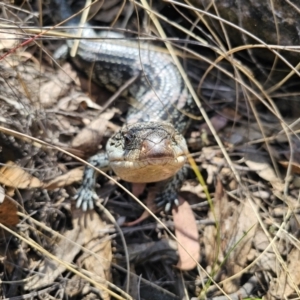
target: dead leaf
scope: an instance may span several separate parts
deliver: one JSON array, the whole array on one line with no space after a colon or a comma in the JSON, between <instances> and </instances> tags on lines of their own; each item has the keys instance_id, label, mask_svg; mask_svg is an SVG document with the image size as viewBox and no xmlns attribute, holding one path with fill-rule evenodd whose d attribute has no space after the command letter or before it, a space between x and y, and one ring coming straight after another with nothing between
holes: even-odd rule
<instances>
[{"instance_id":1,"label":"dead leaf","mask_svg":"<svg viewBox=\"0 0 300 300\"><path fill-rule=\"evenodd\" d=\"M0 223L6 226L14 226L18 224L19 222L19 218L17 214L17 207L16 203L7 197L5 197L3 202L0 205ZM1 188L1 195L4 194L4 191L2 187Z\"/></svg>"},{"instance_id":2,"label":"dead leaf","mask_svg":"<svg viewBox=\"0 0 300 300\"><path fill-rule=\"evenodd\" d=\"M155 189L148 191L148 195L146 201L145 199L145 204L149 210L151 210L154 214L158 209L154 201L155 199L156 191ZM146 187L146 183L132 183L132 193L137 197L139 197L143 192ZM151 216L148 210L144 210L144 211L141 216L137 219L131 222L127 222L122 225L130 227L138 224L146 219Z\"/></svg>"},{"instance_id":3,"label":"dead leaf","mask_svg":"<svg viewBox=\"0 0 300 300\"><path fill-rule=\"evenodd\" d=\"M219 114L217 114L210 119L211 123L214 128L216 132L218 132L224 128L227 124L228 123L228 119ZM200 130L204 130L209 134L211 135L212 134L207 124L205 123L204 123L200 126Z\"/></svg>"},{"instance_id":4,"label":"dead leaf","mask_svg":"<svg viewBox=\"0 0 300 300\"><path fill-rule=\"evenodd\" d=\"M262 269L267 272L268 271L272 272L275 274L277 273L278 269L278 261L276 255L273 251L268 252L264 253L264 255L261 255L261 253L258 253L259 257L259 259L258 263L259 269Z\"/></svg>"},{"instance_id":5,"label":"dead leaf","mask_svg":"<svg viewBox=\"0 0 300 300\"><path fill-rule=\"evenodd\" d=\"M242 117L238 112L237 110L229 107L224 107L221 112L222 115L228 119L233 121L237 121L241 119Z\"/></svg>"},{"instance_id":6,"label":"dead leaf","mask_svg":"<svg viewBox=\"0 0 300 300\"><path fill-rule=\"evenodd\" d=\"M0 204L4 202L5 196L5 192L2 186L0 186Z\"/></svg>"},{"instance_id":7,"label":"dead leaf","mask_svg":"<svg viewBox=\"0 0 300 300\"><path fill-rule=\"evenodd\" d=\"M10 30L8 31L1 30L0 35L0 50L8 49L12 49L16 46L18 45L19 41L20 31L13 31L12 29L8 29Z\"/></svg>"},{"instance_id":8,"label":"dead leaf","mask_svg":"<svg viewBox=\"0 0 300 300\"><path fill-rule=\"evenodd\" d=\"M35 276L31 276L25 285L25 290L29 291L39 289L43 287L51 285L58 276L66 270L66 265L74 262L75 257L77 256L82 249L81 246L92 252L83 252L83 256L78 257L81 267L86 268L90 271L89 277L105 286L104 280L110 281L110 268L112 255L111 250L111 240L104 238L100 232L106 230L107 226L99 217L99 215L92 211L83 218L82 210L78 209L73 211L74 220L73 225L74 225L73 229L65 232L63 238L55 242L52 253L57 258L64 262L62 263L52 260L49 257L40 263ZM104 298L107 297L107 292L105 291L101 292ZM29 268L34 268L34 265Z\"/></svg>"},{"instance_id":9,"label":"dead leaf","mask_svg":"<svg viewBox=\"0 0 300 300\"><path fill-rule=\"evenodd\" d=\"M176 266L178 268L181 270L190 270L195 268L200 257L200 247L198 230L194 214L188 202L179 196L179 206L172 209L172 214L174 219L175 233L177 240L183 245L185 249L178 245L179 260ZM191 255L193 258L192 260Z\"/></svg>"},{"instance_id":10,"label":"dead leaf","mask_svg":"<svg viewBox=\"0 0 300 300\"><path fill-rule=\"evenodd\" d=\"M6 186L23 189L28 188L33 188L42 187L43 183L37 178L31 175L23 169L14 163L10 161L5 164L0 170L0 183Z\"/></svg>"},{"instance_id":11,"label":"dead leaf","mask_svg":"<svg viewBox=\"0 0 300 300\"><path fill-rule=\"evenodd\" d=\"M254 171L263 179L270 183L274 189L281 191L283 191L284 185L281 180L281 179L277 177L273 168L269 163L266 157L261 154L259 152L251 154L249 152L245 158L245 163L249 168L250 170Z\"/></svg>"},{"instance_id":12,"label":"dead leaf","mask_svg":"<svg viewBox=\"0 0 300 300\"><path fill-rule=\"evenodd\" d=\"M71 170L68 172L62 175L57 177L50 181L44 184L43 188L50 190L57 189L55 188L64 187L73 184L74 182L78 182L82 179L83 175L83 167L79 167Z\"/></svg>"},{"instance_id":13,"label":"dead leaf","mask_svg":"<svg viewBox=\"0 0 300 300\"><path fill-rule=\"evenodd\" d=\"M58 72L55 76L53 76L51 81L47 81L46 83L42 84L39 90L39 105L41 105L45 108L52 107L56 104L57 101L60 96L65 94L69 89L69 83L72 82L72 79L75 75L75 73L71 73L71 69L70 64L65 64Z\"/></svg>"},{"instance_id":14,"label":"dead leaf","mask_svg":"<svg viewBox=\"0 0 300 300\"><path fill-rule=\"evenodd\" d=\"M114 115L114 111L110 111L102 114L98 118L93 121L87 126L80 131L77 136L73 139L72 143L72 147L76 148L77 149L82 149L86 150L89 149L89 153L93 151L90 149L97 149L105 133L110 122L109 121L113 116Z\"/></svg>"},{"instance_id":15,"label":"dead leaf","mask_svg":"<svg viewBox=\"0 0 300 300\"><path fill-rule=\"evenodd\" d=\"M106 241L99 241L99 236L97 239L92 237L91 233L90 235L86 235L86 239L85 248L89 249L89 250L93 251L94 255L87 254L81 259L86 269L93 274L93 279L98 282L106 286L106 282L111 282L111 264L112 256L111 241L107 239ZM102 290L101 293L102 299L110 299L110 298L106 291ZM96 231L97 233L100 230L106 228L93 227L98 229ZM95 236L96 234L92 235Z\"/></svg>"},{"instance_id":16,"label":"dead leaf","mask_svg":"<svg viewBox=\"0 0 300 300\"><path fill-rule=\"evenodd\" d=\"M264 137L262 133L261 132L261 128L254 122L250 124L248 125L250 126L236 126L233 128L229 126L226 127L223 132L226 137L226 140L230 143L235 145L237 144L241 144L249 142L247 141L260 140L264 138ZM266 135L272 135L272 134L271 130L267 130L268 126L269 125L265 125L264 129ZM249 152L250 145L246 144L245 149L246 147Z\"/></svg>"},{"instance_id":17,"label":"dead leaf","mask_svg":"<svg viewBox=\"0 0 300 300\"><path fill-rule=\"evenodd\" d=\"M84 109L89 108L97 110L99 110L102 108L98 104L91 100L87 95L80 93L75 92L71 94L64 97L60 99L57 105L58 109L70 112L75 111L77 111L79 107L84 107Z\"/></svg>"},{"instance_id":18,"label":"dead leaf","mask_svg":"<svg viewBox=\"0 0 300 300\"><path fill-rule=\"evenodd\" d=\"M230 252L229 258L228 256L225 264L228 274L226 275L230 276L240 272L246 265L247 261L247 257L252 247L252 242L255 235L257 224L258 222L255 214L252 209L246 201L245 203L241 203L240 209L236 210L234 214L230 218L227 223L226 228L221 228L221 236L224 237L224 233L227 231L226 237L224 241L222 237L223 250L226 254ZM224 289L227 293L231 293L235 292L239 289L240 285L240 276L228 282L224 283ZM257 212L258 210L258 206L254 205Z\"/></svg>"},{"instance_id":19,"label":"dead leaf","mask_svg":"<svg viewBox=\"0 0 300 300\"><path fill-rule=\"evenodd\" d=\"M131 227L136 225L145 220L149 217L151 216L149 212L146 210L145 209L140 217L139 217L135 220L131 222L127 222L122 225L124 226Z\"/></svg>"},{"instance_id":20,"label":"dead leaf","mask_svg":"<svg viewBox=\"0 0 300 300\"><path fill-rule=\"evenodd\" d=\"M134 196L138 197L142 194L146 187L146 183L132 183L132 187L131 187L133 195L136 195Z\"/></svg>"},{"instance_id":21,"label":"dead leaf","mask_svg":"<svg viewBox=\"0 0 300 300\"><path fill-rule=\"evenodd\" d=\"M275 190L274 192L273 190L273 195L275 196L283 202L287 204L289 208L289 209L293 210L297 210L299 207L299 202L296 198L292 196L286 195Z\"/></svg>"},{"instance_id":22,"label":"dead leaf","mask_svg":"<svg viewBox=\"0 0 300 300\"><path fill-rule=\"evenodd\" d=\"M229 202L227 196L224 192L223 187L220 180L218 179L216 189L214 206L214 212L209 212L209 217L213 219L215 216L219 225L219 233L215 226L207 226L204 231L204 241L206 257L210 266L215 265L215 262L219 260L225 264L225 269L228 272L223 276L229 277L241 271L246 266L247 258L252 246L252 242L255 235L257 223L256 215L252 208L246 200L238 206L233 202ZM224 284L224 290L228 293L232 293L238 290L240 286L240 276L230 281L226 281ZM258 206L254 204L254 209L258 210ZM217 272L216 268L213 272Z\"/></svg>"},{"instance_id":23,"label":"dead leaf","mask_svg":"<svg viewBox=\"0 0 300 300\"><path fill-rule=\"evenodd\" d=\"M300 271L299 266L300 254L300 250L295 247L291 251L288 255L287 260L287 267L286 271L281 265L279 277L271 281L269 292L270 299L285 299L295 293L299 295L299 291L297 287L299 286L300 282Z\"/></svg>"},{"instance_id":24,"label":"dead leaf","mask_svg":"<svg viewBox=\"0 0 300 300\"><path fill-rule=\"evenodd\" d=\"M192 204L199 203L200 198L201 199L205 199L206 196L204 190L203 186L197 182L197 183L189 181L186 181L183 185L180 190L180 192L188 192L193 194L198 197L193 197L196 198L192 200L196 201L198 202L192 202L190 198L189 199L189 204Z\"/></svg>"},{"instance_id":25,"label":"dead leaf","mask_svg":"<svg viewBox=\"0 0 300 300\"><path fill-rule=\"evenodd\" d=\"M297 162L292 162L291 165L291 170L293 173L300 174L300 164L296 163ZM288 168L289 164L289 161L279 161L279 162L283 167Z\"/></svg>"},{"instance_id":26,"label":"dead leaf","mask_svg":"<svg viewBox=\"0 0 300 300\"><path fill-rule=\"evenodd\" d=\"M57 99L57 98L61 93L62 88L58 79L54 77L53 81L46 82L46 83L41 86L40 91L40 99L39 103L45 108L47 108L51 107L56 103Z\"/></svg>"}]
</instances>

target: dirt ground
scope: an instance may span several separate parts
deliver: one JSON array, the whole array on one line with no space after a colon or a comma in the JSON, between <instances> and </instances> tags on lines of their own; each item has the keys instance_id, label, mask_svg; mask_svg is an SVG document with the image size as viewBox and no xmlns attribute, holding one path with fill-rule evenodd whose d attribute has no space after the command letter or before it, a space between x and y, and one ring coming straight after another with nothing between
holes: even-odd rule
<instances>
[{"instance_id":1,"label":"dirt ground","mask_svg":"<svg viewBox=\"0 0 300 300\"><path fill-rule=\"evenodd\" d=\"M106 31L112 28L119 32L125 29L125 38L157 46L157 51L169 52L178 58L178 65L198 107L191 116L191 125L185 135L190 153L187 177L179 192L179 206L168 213L154 205L156 187L131 184L121 180L111 171L98 177L96 192L99 197L94 210L85 212L75 207L74 197L82 179L84 165L90 156L104 149L108 138L123 125L129 104L123 93L113 93L97 85L83 72L74 66L70 58L57 59L53 56L69 35L58 25L61 21L53 1L33 1L0 2L0 105L1 109L0 122L0 299L252 299L300 299L299 239L300 159L300 107L299 98L298 45L281 45L278 34L278 43L252 38L249 32L223 19L217 2L203 5L204 1L183 2L163 1L98 1L91 7L89 21L96 30ZM73 1L72 7L76 12L85 5L84 1ZM234 29L241 39L234 40L231 35ZM288 8L297 10L296 5Z\"/></svg>"}]
</instances>

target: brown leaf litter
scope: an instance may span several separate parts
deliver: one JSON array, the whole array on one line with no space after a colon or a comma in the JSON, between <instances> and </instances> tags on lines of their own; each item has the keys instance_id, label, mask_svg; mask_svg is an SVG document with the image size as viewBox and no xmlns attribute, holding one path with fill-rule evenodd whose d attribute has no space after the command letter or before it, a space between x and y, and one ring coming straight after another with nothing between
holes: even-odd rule
<instances>
[{"instance_id":1,"label":"brown leaf litter","mask_svg":"<svg viewBox=\"0 0 300 300\"><path fill-rule=\"evenodd\" d=\"M13 135L4 130L0 131L0 182L3 186L0 194L1 256L0 261L1 277L0 298L27 297L45 298L56 297L80 299L109 299L113 297L154 299L205 298L211 299L242 298L290 299L299 297L299 219L299 121L291 118L291 113L279 115L248 91L248 86L257 86L251 91L267 100L267 104L277 105L284 94L266 93L269 86L261 86L262 90L252 80L259 78L252 68L250 77L240 76L238 67L227 77L233 65L221 62L226 71L211 69L199 89L202 103L231 160L227 161L215 141L206 122L195 119L186 135L192 155L205 180L206 187L201 186L191 169L179 195L180 206L169 215L155 206L153 187L132 185L125 182L119 182L139 197L176 236L189 255L170 237L170 233L125 192L106 177L99 176L96 189L98 196L95 212L84 213L75 208L74 196L82 178L83 166L77 160L57 149L66 150L84 159L104 148L107 140L123 123L129 103L120 96L112 103L106 103L111 94L82 75L69 63L63 63L61 69L50 58L60 41L38 39L26 47L22 47L1 61L0 126L16 131ZM94 10L96 20L114 22L116 13L120 11L122 22L127 20L130 33L140 30L139 21L131 14L132 8L129 2L120 10L121 1L106 1L98 13ZM1 16L19 24L38 25L37 2L33 1L30 7L27 2L16 9L3 3ZM0 50L2 54L33 34L28 31L8 30L2 27ZM196 57L186 60L186 69L196 87L203 78L203 73L214 65ZM48 3L42 3L43 25L53 25L55 17ZM156 11L171 19L171 14L176 12L171 5L152 3ZM56 147L54 148L31 140L31 136ZM177 15L177 22L180 27L188 21ZM176 53L185 58L193 53L181 52L179 47ZM165 24L168 33L178 30ZM282 125L285 121L287 128L285 132ZM241 178L234 176L233 168ZM108 172L114 179L118 179L113 173ZM152 35L157 31L151 26Z\"/></svg>"}]
</instances>

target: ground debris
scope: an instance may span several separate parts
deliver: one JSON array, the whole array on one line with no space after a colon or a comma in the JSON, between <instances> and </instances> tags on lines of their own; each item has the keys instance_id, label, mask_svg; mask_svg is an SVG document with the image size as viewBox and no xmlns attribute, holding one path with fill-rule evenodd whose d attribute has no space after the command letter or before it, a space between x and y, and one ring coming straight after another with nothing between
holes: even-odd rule
<instances>
[{"instance_id":1,"label":"ground debris","mask_svg":"<svg viewBox=\"0 0 300 300\"><path fill-rule=\"evenodd\" d=\"M85 76L69 62L58 62L53 57L53 53L66 40L52 33L30 40L41 26L51 26L59 22L50 2L34 0L15 7L4 1L0 12L2 19L0 38L0 109L0 229L0 298L29 297L33 299L111 299L114 292L124 299L194 299L229 299L253 298L258 299L295 299L300 297L299 255L300 219L299 189L300 185L299 92L297 68L292 69L280 58L297 55L297 51L286 46L283 52L276 41L267 47L258 41L243 35L241 45L231 44L231 32L242 32L224 23L218 32L210 24L218 25L205 15L208 10L218 17L227 15L222 11L213 11L223 2L218 0L203 9L201 1L193 1L201 11L190 6L187 12L180 3L153 2L153 10L171 22L161 22L172 44L201 100L201 107L207 115L207 120L197 111L189 115L192 121L186 136L191 154L201 175L196 176L189 165L187 179L181 189L178 199L180 206L169 214L156 207L154 200L155 187L119 182L145 203L167 228L160 224L121 188L104 176L98 177L96 210L86 214L75 208L74 197L82 179L83 165L78 159L86 159L97 152L105 149L108 138L122 126L128 107L135 102L115 95L91 81L92 76ZM96 3L91 17L98 27L126 28L126 38L157 46L159 51L166 51L159 33L140 5L116 0ZM257 54L261 49L275 58L267 64ZM174 233L195 261L172 239L168 230ZM239 9L245 10L250 1L244 1ZM81 5L83 1L73 1L74 8ZM276 12L271 19L277 18L283 14ZM222 148L216 141L217 137L223 144ZM275 27L271 34L278 36ZM108 174L118 179L110 170ZM213 135L211 127L218 133Z\"/></svg>"}]
</instances>

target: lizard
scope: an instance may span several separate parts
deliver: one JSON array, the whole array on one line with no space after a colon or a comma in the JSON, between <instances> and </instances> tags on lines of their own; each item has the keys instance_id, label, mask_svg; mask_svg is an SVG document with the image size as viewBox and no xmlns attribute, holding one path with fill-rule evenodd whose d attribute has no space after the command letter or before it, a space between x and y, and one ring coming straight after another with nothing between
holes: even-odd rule
<instances>
[{"instance_id":1,"label":"lizard","mask_svg":"<svg viewBox=\"0 0 300 300\"><path fill-rule=\"evenodd\" d=\"M97 34L88 23L83 26L83 32L76 55L72 60L74 65L89 74L88 70L93 66L92 79L95 83L114 91L121 86L130 78L138 75L137 79L128 89L129 96L135 99L137 105L132 105L128 110L124 126L109 139L106 145L106 151L98 153L90 158L88 162L98 168L105 168L109 167L123 180L134 183L147 183L164 181L164 189L157 195L155 200L158 206L164 206L167 212L174 204L178 204L177 191L181 186L185 176L185 171L183 167L187 160L188 148L183 135L189 125L190 118L181 111L192 111L194 106L192 99L177 68L168 54L157 51L138 41L129 41L117 35L111 35L117 38L110 38L111 33ZM85 166L82 184L75 197L77 201L76 206L81 207L84 211L94 208L94 202L98 197L95 191L96 177L97 172L92 168ZM66 0L56 1L62 19L70 18L73 13ZM67 21L69 27L68 33L75 33L79 23L78 16ZM68 39L66 48L70 49L74 45L74 40ZM101 37L100 41L95 39Z\"/></svg>"}]
</instances>

